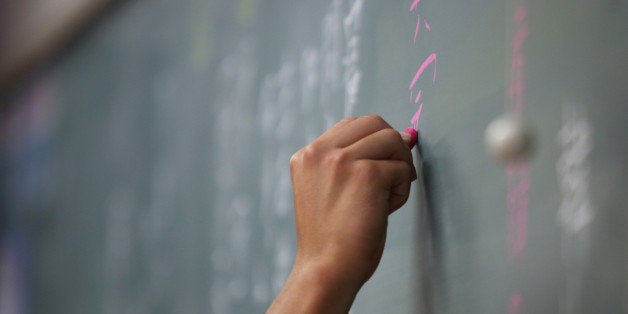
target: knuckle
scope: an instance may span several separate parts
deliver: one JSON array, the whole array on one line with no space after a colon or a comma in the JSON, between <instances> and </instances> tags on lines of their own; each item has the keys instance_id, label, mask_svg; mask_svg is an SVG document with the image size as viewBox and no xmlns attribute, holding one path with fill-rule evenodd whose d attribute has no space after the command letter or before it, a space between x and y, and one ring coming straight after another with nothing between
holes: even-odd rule
<instances>
[{"instance_id":1,"label":"knuckle","mask_svg":"<svg viewBox=\"0 0 628 314\"><path fill-rule=\"evenodd\" d=\"M290 161L290 165L292 170L299 168L307 167L313 165L316 161L320 160L320 158L323 153L323 147L318 142L314 141L301 149L291 156Z\"/></svg>"},{"instance_id":2,"label":"knuckle","mask_svg":"<svg viewBox=\"0 0 628 314\"><path fill-rule=\"evenodd\" d=\"M356 117L350 116L352 117L348 117L344 118L340 121L338 122L340 123L344 123L352 121L357 119Z\"/></svg>"},{"instance_id":3,"label":"knuckle","mask_svg":"<svg viewBox=\"0 0 628 314\"><path fill-rule=\"evenodd\" d=\"M305 162L309 162L316 159L316 158L319 154L319 150L316 145L312 144L310 144L302 149L300 152L302 161Z\"/></svg>"},{"instance_id":4,"label":"knuckle","mask_svg":"<svg viewBox=\"0 0 628 314\"><path fill-rule=\"evenodd\" d=\"M403 171L401 172L404 173L408 173L408 174L412 173L412 171L413 167L409 163L401 161L399 164Z\"/></svg>"},{"instance_id":5,"label":"knuckle","mask_svg":"<svg viewBox=\"0 0 628 314\"><path fill-rule=\"evenodd\" d=\"M369 120L373 123L379 125L383 125L387 126L388 125L382 117L376 114L370 114L363 117Z\"/></svg>"},{"instance_id":6,"label":"knuckle","mask_svg":"<svg viewBox=\"0 0 628 314\"><path fill-rule=\"evenodd\" d=\"M325 161L327 165L328 166L336 169L343 166L348 159L348 153L344 150L340 149L336 149L328 153L325 158Z\"/></svg>"},{"instance_id":7,"label":"knuckle","mask_svg":"<svg viewBox=\"0 0 628 314\"><path fill-rule=\"evenodd\" d=\"M374 121L383 121L383 118L380 116L376 114L367 114L369 115L365 115L364 118Z\"/></svg>"},{"instance_id":8,"label":"knuckle","mask_svg":"<svg viewBox=\"0 0 628 314\"><path fill-rule=\"evenodd\" d=\"M312 142L302 149L304 156L305 159L309 161L310 160L314 160L318 159L325 150L325 148L323 144L317 140Z\"/></svg>"},{"instance_id":9,"label":"knuckle","mask_svg":"<svg viewBox=\"0 0 628 314\"><path fill-rule=\"evenodd\" d=\"M382 130L381 131L386 138L392 140L401 140L401 136L398 131L395 130L391 128L386 128Z\"/></svg>"},{"instance_id":10,"label":"knuckle","mask_svg":"<svg viewBox=\"0 0 628 314\"><path fill-rule=\"evenodd\" d=\"M355 176L359 178L362 182L370 182L378 178L380 174L379 169L376 164L367 160L360 160L355 163L354 172Z\"/></svg>"},{"instance_id":11,"label":"knuckle","mask_svg":"<svg viewBox=\"0 0 628 314\"><path fill-rule=\"evenodd\" d=\"M296 169L300 168L303 162L303 155L302 150L300 150L298 151L292 155L289 162L291 171L295 171Z\"/></svg>"},{"instance_id":12,"label":"knuckle","mask_svg":"<svg viewBox=\"0 0 628 314\"><path fill-rule=\"evenodd\" d=\"M398 167L401 173L409 172L411 169L411 167L409 163L405 161L401 160L396 160L391 162L394 162L395 167Z\"/></svg>"}]
</instances>

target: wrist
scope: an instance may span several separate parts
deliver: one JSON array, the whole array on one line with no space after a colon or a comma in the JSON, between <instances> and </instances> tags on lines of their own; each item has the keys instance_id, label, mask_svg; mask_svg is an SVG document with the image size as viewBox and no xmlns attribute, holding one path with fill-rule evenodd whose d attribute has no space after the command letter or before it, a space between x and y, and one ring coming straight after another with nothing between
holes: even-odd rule
<instances>
[{"instance_id":1,"label":"wrist","mask_svg":"<svg viewBox=\"0 0 628 314\"><path fill-rule=\"evenodd\" d=\"M363 283L349 280L344 275L339 273L331 263L295 263L283 289L280 294L270 307L268 313L286 313L290 312L307 313L347 313L349 310L359 290Z\"/></svg>"}]
</instances>

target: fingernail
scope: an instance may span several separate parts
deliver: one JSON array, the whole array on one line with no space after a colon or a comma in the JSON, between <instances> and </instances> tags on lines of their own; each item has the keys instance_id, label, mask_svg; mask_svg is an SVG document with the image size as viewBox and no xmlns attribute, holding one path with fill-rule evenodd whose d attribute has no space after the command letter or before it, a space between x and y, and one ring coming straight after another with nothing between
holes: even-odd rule
<instances>
[{"instance_id":1,"label":"fingernail","mask_svg":"<svg viewBox=\"0 0 628 314\"><path fill-rule=\"evenodd\" d=\"M409 134L405 132L399 132L401 136L403 141L408 145L412 140L412 136Z\"/></svg>"}]
</instances>

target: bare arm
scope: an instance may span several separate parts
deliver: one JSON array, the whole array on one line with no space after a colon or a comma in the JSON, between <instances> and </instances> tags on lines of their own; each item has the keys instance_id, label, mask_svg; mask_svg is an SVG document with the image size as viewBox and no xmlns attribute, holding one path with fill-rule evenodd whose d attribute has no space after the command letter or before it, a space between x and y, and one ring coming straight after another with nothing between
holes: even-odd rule
<instances>
[{"instance_id":1,"label":"bare arm","mask_svg":"<svg viewBox=\"0 0 628 314\"><path fill-rule=\"evenodd\" d=\"M297 255L291 272L282 290L269 308L267 313L347 313L360 288L372 275L379 263L385 244L388 215L400 207L407 201L411 182L416 179L416 172L413 165L411 152L408 146L410 138L394 130L379 116L371 115L358 118L347 118L335 125L313 142L293 155L290 163L294 197L297 234Z\"/></svg>"}]
</instances>

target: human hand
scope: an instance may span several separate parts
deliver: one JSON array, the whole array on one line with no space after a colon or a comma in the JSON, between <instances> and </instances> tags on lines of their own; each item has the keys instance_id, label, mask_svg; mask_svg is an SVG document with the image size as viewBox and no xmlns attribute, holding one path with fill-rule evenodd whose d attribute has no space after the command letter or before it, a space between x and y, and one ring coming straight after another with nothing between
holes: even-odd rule
<instances>
[{"instance_id":1,"label":"human hand","mask_svg":"<svg viewBox=\"0 0 628 314\"><path fill-rule=\"evenodd\" d=\"M284 288L271 307L268 312L287 310L301 312L347 312L360 287L370 278L380 261L385 244L388 215L403 205L408 199L411 181L417 179L409 146L410 138L394 130L380 116L370 115L358 118L347 118L335 125L313 142L293 155L290 162L293 188L298 243L296 259L290 276Z\"/></svg>"}]
</instances>

